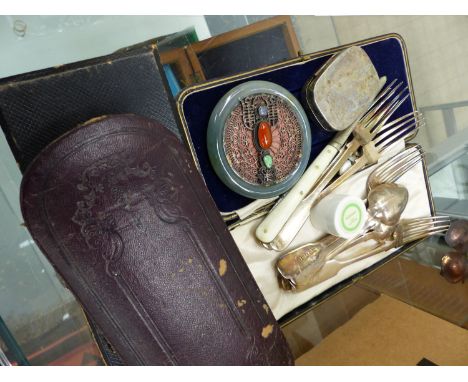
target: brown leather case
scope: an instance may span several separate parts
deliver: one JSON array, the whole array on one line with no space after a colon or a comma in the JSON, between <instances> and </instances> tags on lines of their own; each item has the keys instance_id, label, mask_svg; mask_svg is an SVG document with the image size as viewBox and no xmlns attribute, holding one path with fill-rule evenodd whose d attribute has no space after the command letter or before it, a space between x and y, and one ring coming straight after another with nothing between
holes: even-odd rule
<instances>
[{"instance_id":1,"label":"brown leather case","mask_svg":"<svg viewBox=\"0 0 468 382\"><path fill-rule=\"evenodd\" d=\"M228 231L189 154L175 136L160 124L146 118L130 115L118 115L95 119L73 130L51 144L35 159L25 174L21 187L21 206L26 225L39 246L126 363L132 365L293 365L291 353L277 324Z\"/></svg>"}]
</instances>

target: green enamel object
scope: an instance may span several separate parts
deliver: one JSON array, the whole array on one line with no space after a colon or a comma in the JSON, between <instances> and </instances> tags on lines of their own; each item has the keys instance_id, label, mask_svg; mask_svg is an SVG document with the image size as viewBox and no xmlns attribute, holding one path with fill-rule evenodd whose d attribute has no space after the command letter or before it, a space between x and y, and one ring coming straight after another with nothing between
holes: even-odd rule
<instances>
[{"instance_id":1,"label":"green enamel object","mask_svg":"<svg viewBox=\"0 0 468 382\"><path fill-rule=\"evenodd\" d=\"M272 167L273 163L273 157L272 159L271 155L266 155L263 157L263 161L266 167L269 169Z\"/></svg>"}]
</instances>

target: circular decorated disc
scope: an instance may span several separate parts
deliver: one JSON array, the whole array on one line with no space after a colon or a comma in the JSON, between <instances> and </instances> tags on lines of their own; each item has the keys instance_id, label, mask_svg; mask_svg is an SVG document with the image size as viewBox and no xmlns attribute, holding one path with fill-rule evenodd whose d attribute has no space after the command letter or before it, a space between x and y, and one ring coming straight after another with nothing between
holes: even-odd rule
<instances>
[{"instance_id":1,"label":"circular decorated disc","mask_svg":"<svg viewBox=\"0 0 468 382\"><path fill-rule=\"evenodd\" d=\"M311 141L309 124L304 111L294 96L285 89L273 83L262 81L250 81L235 87L218 102L210 118L207 139L210 160L217 174L225 184L235 192L250 198L269 198L280 194L292 187L305 170L309 158Z\"/></svg>"}]
</instances>

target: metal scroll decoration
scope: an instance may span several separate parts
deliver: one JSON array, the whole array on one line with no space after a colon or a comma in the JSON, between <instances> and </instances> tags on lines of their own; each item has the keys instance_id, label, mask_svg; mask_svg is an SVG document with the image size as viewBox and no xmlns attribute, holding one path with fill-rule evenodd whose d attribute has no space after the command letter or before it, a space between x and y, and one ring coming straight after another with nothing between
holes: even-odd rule
<instances>
[{"instance_id":1,"label":"metal scroll decoration","mask_svg":"<svg viewBox=\"0 0 468 382\"><path fill-rule=\"evenodd\" d=\"M219 101L212 115L208 129L208 148L211 162L217 174L224 183L235 192L251 198L266 198L278 195L286 191L296 182L305 169L310 153L310 132L307 118L298 101L286 90L273 83L261 81L251 81L234 88Z\"/></svg>"}]
</instances>

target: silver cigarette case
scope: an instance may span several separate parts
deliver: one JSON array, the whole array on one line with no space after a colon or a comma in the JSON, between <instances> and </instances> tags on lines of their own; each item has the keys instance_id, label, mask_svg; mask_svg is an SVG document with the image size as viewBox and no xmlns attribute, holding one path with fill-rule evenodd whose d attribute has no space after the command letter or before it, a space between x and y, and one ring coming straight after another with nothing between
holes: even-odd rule
<instances>
[{"instance_id":1,"label":"silver cigarette case","mask_svg":"<svg viewBox=\"0 0 468 382\"><path fill-rule=\"evenodd\" d=\"M303 91L303 97L309 113L318 121L323 128L329 131L341 131L349 127L366 112L385 81L384 77L381 80L370 58L362 48L357 46L352 46L331 57L325 64L305 85Z\"/></svg>"}]
</instances>

